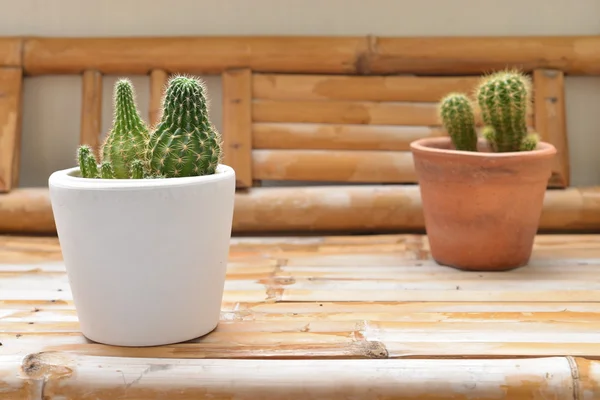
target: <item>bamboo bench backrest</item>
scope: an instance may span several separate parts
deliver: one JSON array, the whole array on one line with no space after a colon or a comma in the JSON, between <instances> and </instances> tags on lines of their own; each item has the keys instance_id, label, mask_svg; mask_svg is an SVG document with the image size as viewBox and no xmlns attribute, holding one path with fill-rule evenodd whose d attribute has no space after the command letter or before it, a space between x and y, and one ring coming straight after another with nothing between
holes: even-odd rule
<instances>
[{"instance_id":1,"label":"bamboo bench backrest","mask_svg":"<svg viewBox=\"0 0 600 400\"><path fill-rule=\"evenodd\" d=\"M223 76L224 100L223 118L225 143L229 162L237 171L239 189L250 187L262 181L312 181L336 183L417 183L409 143L418 138L446 135L440 124L437 112L437 104L444 95L453 91L472 93L481 75L459 76L441 76L356 76L346 75L254 73L248 69L225 71ZM560 71L533 70L534 103L527 116L529 129L538 131L544 139L554 144L560 151L549 183L549 187L564 187L568 185L568 164L563 78ZM476 123L479 130L482 125L480 114L476 110Z\"/></svg>"},{"instance_id":2,"label":"bamboo bench backrest","mask_svg":"<svg viewBox=\"0 0 600 400\"><path fill-rule=\"evenodd\" d=\"M169 73L223 74L223 127L226 161L237 169L239 188L249 187L262 180L279 180L382 183L416 183L408 145L413 138L443 134L435 115L435 102L449 90L468 90L481 72L516 66L533 74L535 97L530 122L545 140L555 144L559 152L549 186L568 187L569 168L564 106L564 74L593 75L600 73L599 37L423 38L368 37L222 37L144 38L0 38L0 193L10 192L18 183L23 78L28 75L61 74L81 74L83 84L80 141L97 148L100 135L102 75L149 74L151 79L150 123L156 120L163 88Z\"/></svg>"}]
</instances>

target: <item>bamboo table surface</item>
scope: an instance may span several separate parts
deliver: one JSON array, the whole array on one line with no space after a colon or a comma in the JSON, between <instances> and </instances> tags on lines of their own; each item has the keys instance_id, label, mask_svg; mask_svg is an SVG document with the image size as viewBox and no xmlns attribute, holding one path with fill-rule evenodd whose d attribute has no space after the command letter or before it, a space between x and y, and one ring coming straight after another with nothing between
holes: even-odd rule
<instances>
[{"instance_id":1,"label":"bamboo table surface","mask_svg":"<svg viewBox=\"0 0 600 400\"><path fill-rule=\"evenodd\" d=\"M436 265L431 259L425 235L382 235L289 238L233 238L220 323L214 333L185 343L147 348L120 348L93 343L81 336L57 238L0 237L0 399L296 399L578 399L600 399L600 310L600 235L538 235L530 265L509 272L466 272Z\"/></svg>"}]
</instances>

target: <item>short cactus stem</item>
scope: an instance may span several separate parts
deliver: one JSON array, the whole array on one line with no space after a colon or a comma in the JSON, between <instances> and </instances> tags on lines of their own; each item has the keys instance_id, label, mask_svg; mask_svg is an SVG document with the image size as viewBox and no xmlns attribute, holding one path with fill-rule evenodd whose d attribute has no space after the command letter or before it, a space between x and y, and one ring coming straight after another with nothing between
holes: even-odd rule
<instances>
[{"instance_id":1,"label":"short cactus stem","mask_svg":"<svg viewBox=\"0 0 600 400\"><path fill-rule=\"evenodd\" d=\"M89 176L89 177L94 178L98 178L99 176L99 172L97 162L94 155L90 154L87 159L87 168Z\"/></svg>"},{"instance_id":2,"label":"short cactus stem","mask_svg":"<svg viewBox=\"0 0 600 400\"><path fill-rule=\"evenodd\" d=\"M104 179L115 179L115 177L113 169L111 163L108 161L104 161L101 165L101 178Z\"/></svg>"},{"instance_id":3,"label":"short cactus stem","mask_svg":"<svg viewBox=\"0 0 600 400\"><path fill-rule=\"evenodd\" d=\"M81 176L84 178L98 178L98 173L97 166L95 157L89 145L81 145L78 150L77 158L80 170Z\"/></svg>"},{"instance_id":4,"label":"short cactus stem","mask_svg":"<svg viewBox=\"0 0 600 400\"><path fill-rule=\"evenodd\" d=\"M143 179L144 177L144 166L143 161L139 160L134 160L131 164L131 179Z\"/></svg>"},{"instance_id":5,"label":"short cactus stem","mask_svg":"<svg viewBox=\"0 0 600 400\"><path fill-rule=\"evenodd\" d=\"M535 133L529 133L523 140L521 144L520 149L522 151L532 151L536 149L539 142L539 136Z\"/></svg>"},{"instance_id":6,"label":"short cactus stem","mask_svg":"<svg viewBox=\"0 0 600 400\"><path fill-rule=\"evenodd\" d=\"M459 93L450 93L441 100L439 112L444 127L448 133L456 149L464 151L477 151L477 134L475 128L475 120L471 102L465 94Z\"/></svg>"}]
</instances>

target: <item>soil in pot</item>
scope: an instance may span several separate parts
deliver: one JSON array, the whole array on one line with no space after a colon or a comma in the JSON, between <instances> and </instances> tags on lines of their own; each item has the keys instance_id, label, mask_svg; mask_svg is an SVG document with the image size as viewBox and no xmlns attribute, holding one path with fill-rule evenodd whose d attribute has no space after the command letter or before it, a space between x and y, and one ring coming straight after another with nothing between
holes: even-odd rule
<instances>
[{"instance_id":1,"label":"soil in pot","mask_svg":"<svg viewBox=\"0 0 600 400\"><path fill-rule=\"evenodd\" d=\"M421 139L410 144L419 183L426 228L432 257L439 264L466 270L493 271L508 270L526 265L529 261L540 218L548 180L551 175L551 166L556 150L550 143L540 142L535 150L529 151L497 153L489 152L484 140L480 139L477 152L455 151L449 137Z\"/></svg>"}]
</instances>

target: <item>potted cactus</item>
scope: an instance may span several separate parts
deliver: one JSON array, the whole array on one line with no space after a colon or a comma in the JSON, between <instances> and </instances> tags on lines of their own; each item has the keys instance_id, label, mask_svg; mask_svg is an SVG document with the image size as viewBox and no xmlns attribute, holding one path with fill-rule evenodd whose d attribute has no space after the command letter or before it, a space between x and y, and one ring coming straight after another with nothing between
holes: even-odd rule
<instances>
[{"instance_id":1,"label":"potted cactus","mask_svg":"<svg viewBox=\"0 0 600 400\"><path fill-rule=\"evenodd\" d=\"M463 93L449 93L440 101L439 110L441 121L448 135L442 137L419 139L410 144L421 194L425 224L432 257L440 264L467 270L506 270L526 265L530 259L548 182L551 175L551 166L556 150L551 144L539 141L537 133L528 131L527 116L531 101L531 82L528 76L518 71L506 70L484 76L476 88L473 100ZM475 121L476 110L480 112L483 123L481 138L477 134Z\"/></svg>"},{"instance_id":2,"label":"potted cactus","mask_svg":"<svg viewBox=\"0 0 600 400\"><path fill-rule=\"evenodd\" d=\"M234 204L235 176L233 169L220 163L222 152L220 135L210 122L204 85L196 77L176 76L169 80L163 99L161 120L151 128L141 118L135 103L134 89L128 79L118 79L114 92L115 111L113 125L96 158L90 146L83 145L77 150L78 167L55 172L49 178L50 197L58 235L82 332L89 339L105 344L127 346L152 346L185 341L210 333L218 324L224 285Z\"/></svg>"}]
</instances>

